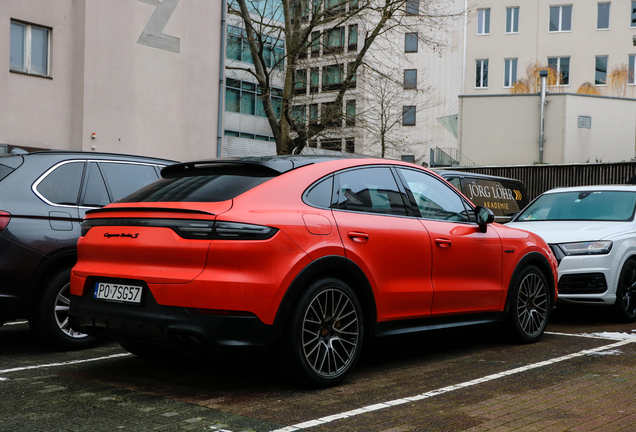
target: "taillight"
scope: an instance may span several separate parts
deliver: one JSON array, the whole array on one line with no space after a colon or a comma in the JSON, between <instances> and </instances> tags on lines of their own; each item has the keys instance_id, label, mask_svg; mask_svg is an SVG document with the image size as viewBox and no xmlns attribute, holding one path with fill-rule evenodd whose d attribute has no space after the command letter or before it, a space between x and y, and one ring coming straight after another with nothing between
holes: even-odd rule
<instances>
[{"instance_id":1,"label":"taillight","mask_svg":"<svg viewBox=\"0 0 636 432\"><path fill-rule=\"evenodd\" d=\"M11 214L7 212L3 211L0 211L0 231L2 231L6 228L9 223L11 218Z\"/></svg>"},{"instance_id":2,"label":"taillight","mask_svg":"<svg viewBox=\"0 0 636 432\"><path fill-rule=\"evenodd\" d=\"M99 226L131 226L154 227L170 228L181 237L189 239L206 239L265 240L270 238L279 230L272 227L242 223L222 221L179 219L85 219L82 224L81 231L81 236L85 236L92 227Z\"/></svg>"}]
</instances>

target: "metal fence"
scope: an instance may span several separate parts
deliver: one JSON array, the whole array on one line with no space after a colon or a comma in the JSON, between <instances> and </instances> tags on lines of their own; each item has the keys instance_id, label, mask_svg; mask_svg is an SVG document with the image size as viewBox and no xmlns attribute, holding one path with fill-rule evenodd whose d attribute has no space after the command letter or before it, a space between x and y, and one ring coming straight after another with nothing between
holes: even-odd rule
<instances>
[{"instance_id":1,"label":"metal fence","mask_svg":"<svg viewBox=\"0 0 636 432\"><path fill-rule=\"evenodd\" d=\"M602 163L551 165L512 166L488 167L452 167L452 169L477 173L519 179L525 183L530 200L534 198L545 191L557 187L611 184L627 184L636 174L636 162L622 162L618 163Z\"/></svg>"}]
</instances>

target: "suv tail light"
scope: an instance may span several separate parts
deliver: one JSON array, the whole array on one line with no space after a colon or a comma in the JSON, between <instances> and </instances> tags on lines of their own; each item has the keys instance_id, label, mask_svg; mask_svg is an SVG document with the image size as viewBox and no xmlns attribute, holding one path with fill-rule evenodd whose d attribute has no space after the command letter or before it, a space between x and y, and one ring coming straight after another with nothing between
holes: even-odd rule
<instances>
[{"instance_id":1,"label":"suv tail light","mask_svg":"<svg viewBox=\"0 0 636 432\"><path fill-rule=\"evenodd\" d=\"M9 223L11 218L11 214L5 211L0 211L0 231L2 231L6 228Z\"/></svg>"}]
</instances>

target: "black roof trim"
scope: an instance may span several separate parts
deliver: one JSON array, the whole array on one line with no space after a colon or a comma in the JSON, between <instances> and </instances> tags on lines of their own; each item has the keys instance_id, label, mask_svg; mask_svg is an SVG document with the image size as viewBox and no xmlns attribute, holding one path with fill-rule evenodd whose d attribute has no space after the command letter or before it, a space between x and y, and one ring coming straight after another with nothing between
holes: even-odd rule
<instances>
[{"instance_id":1,"label":"black roof trim","mask_svg":"<svg viewBox=\"0 0 636 432\"><path fill-rule=\"evenodd\" d=\"M31 155L56 155L77 156L88 159L92 158L106 158L110 157L125 158L138 161L144 160L148 162L167 164L173 164L178 163L178 161L148 156L100 152L56 150L51 150L49 151L38 151L20 154L5 154L8 156L20 156L27 157Z\"/></svg>"},{"instance_id":2,"label":"black roof trim","mask_svg":"<svg viewBox=\"0 0 636 432\"><path fill-rule=\"evenodd\" d=\"M189 171L200 170L214 170L226 168L245 168L250 169L268 171L275 176L292 170L300 167L330 160L343 159L343 157L335 156L295 155L288 155L286 156L237 157L235 158L223 158L182 163L167 166L161 170L162 177L166 177L183 174Z\"/></svg>"}]
</instances>

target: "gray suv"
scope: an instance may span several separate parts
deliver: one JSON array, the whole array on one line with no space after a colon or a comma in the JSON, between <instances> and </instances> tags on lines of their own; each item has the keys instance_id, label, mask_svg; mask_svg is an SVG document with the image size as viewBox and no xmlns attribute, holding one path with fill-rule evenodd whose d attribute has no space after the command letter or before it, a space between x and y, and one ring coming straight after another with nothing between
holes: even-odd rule
<instances>
[{"instance_id":1,"label":"gray suv","mask_svg":"<svg viewBox=\"0 0 636 432\"><path fill-rule=\"evenodd\" d=\"M76 261L76 245L83 217L88 210L105 206L160 178L160 169L174 161L142 157L100 153L47 151L33 153L0 155L0 325L9 320L28 319L31 328L42 342L54 348L75 349L87 347L94 342L93 338L73 331L68 324L69 291L70 271Z\"/></svg>"}]
</instances>

